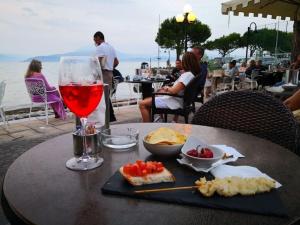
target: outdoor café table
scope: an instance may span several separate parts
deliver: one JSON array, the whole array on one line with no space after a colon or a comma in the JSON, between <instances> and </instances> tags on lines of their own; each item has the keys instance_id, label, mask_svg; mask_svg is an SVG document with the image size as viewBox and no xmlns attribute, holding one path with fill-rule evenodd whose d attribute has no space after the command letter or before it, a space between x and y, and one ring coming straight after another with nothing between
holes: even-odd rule
<instances>
[{"instance_id":1,"label":"outdoor caf\u00e9 table","mask_svg":"<svg viewBox=\"0 0 300 225\"><path fill-rule=\"evenodd\" d=\"M151 97L152 93L152 84L155 83L162 83L168 80L169 79L162 78L164 79L149 79L133 80L125 80L124 82L126 83L141 84L142 94L142 98L144 99L148 97Z\"/></svg>"},{"instance_id":2,"label":"outdoor caf\u00e9 table","mask_svg":"<svg viewBox=\"0 0 300 225\"><path fill-rule=\"evenodd\" d=\"M272 94L273 96L281 101L283 101L290 97L291 96L295 93L300 89L300 87L296 87L293 89L288 90L284 90L281 92L275 91L275 90L271 88L267 88L266 90L267 92Z\"/></svg>"},{"instance_id":3,"label":"outdoor caf\u00e9 table","mask_svg":"<svg viewBox=\"0 0 300 225\"><path fill-rule=\"evenodd\" d=\"M284 72L278 71L273 72L271 71L262 71L259 73L263 76L261 78L260 85L262 85L262 87L269 86L271 86L277 83L278 82L282 81L283 73Z\"/></svg>"},{"instance_id":4,"label":"outdoor caf\u00e9 table","mask_svg":"<svg viewBox=\"0 0 300 225\"><path fill-rule=\"evenodd\" d=\"M49 140L34 147L23 154L9 167L4 180L3 193L12 210L23 220L29 224L42 225L73 225L77 224L90 225L129 225L133 224L140 225L152 224L159 225L166 225L213 224L217 225L224 224L232 225L251 224L262 225L285 224L300 215L300 193L299 188L300 166L300 158L286 149L269 141L245 134L223 129L204 126L154 123L148 124L135 123L129 124L116 125L112 127L129 127L138 128L140 132L139 147L131 151L121 153L103 149L102 154L105 161L102 166L94 170L81 172L69 170L65 166L66 161L72 157L72 134L66 134ZM143 148L142 139L147 133L162 126L167 126L184 131L198 137L210 144L224 144L236 148L247 157L237 160L233 165L247 165L256 167L278 181L284 186L277 190L288 212L289 217L262 216L257 214L243 213L231 210L220 210L208 208L158 202L112 195L105 195L100 191L103 185L123 164L140 159L144 159L151 154Z\"/></svg>"}]
</instances>

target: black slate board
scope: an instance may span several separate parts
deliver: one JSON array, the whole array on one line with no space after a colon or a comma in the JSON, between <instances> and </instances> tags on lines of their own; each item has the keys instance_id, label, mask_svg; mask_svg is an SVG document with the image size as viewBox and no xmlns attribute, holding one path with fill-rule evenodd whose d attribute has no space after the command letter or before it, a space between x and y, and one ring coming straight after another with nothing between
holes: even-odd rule
<instances>
[{"instance_id":1,"label":"black slate board","mask_svg":"<svg viewBox=\"0 0 300 225\"><path fill-rule=\"evenodd\" d=\"M196 180L204 176L208 179L212 179L214 177L210 174L198 173L188 168L183 167L174 162L164 162L165 166L172 172L176 179L176 183L165 183L146 185L139 187L134 187L127 182L118 171L106 182L102 188L102 192L105 194L121 195L135 198L139 198L172 203L182 204L205 207L240 211L265 215L282 216L287 216L287 212L281 200L277 191L273 190L268 193L259 194L254 196L236 196L228 198L216 195L209 198L204 197L195 190L183 190L164 192L141 194L135 194L134 190L142 190L156 188L187 186L193 185Z\"/></svg>"}]
</instances>

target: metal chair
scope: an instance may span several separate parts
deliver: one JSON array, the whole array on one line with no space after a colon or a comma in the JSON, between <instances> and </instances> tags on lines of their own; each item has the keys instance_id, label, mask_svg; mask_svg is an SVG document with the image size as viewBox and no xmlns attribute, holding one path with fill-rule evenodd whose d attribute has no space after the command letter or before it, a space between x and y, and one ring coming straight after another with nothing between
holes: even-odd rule
<instances>
[{"instance_id":1,"label":"metal chair","mask_svg":"<svg viewBox=\"0 0 300 225\"><path fill-rule=\"evenodd\" d=\"M113 83L111 93L110 91L110 96L111 100L114 100L114 102L116 105L119 111L119 105L117 101L117 95L116 97L117 91L117 89L119 82L117 79L113 79Z\"/></svg>"},{"instance_id":2,"label":"metal chair","mask_svg":"<svg viewBox=\"0 0 300 225\"><path fill-rule=\"evenodd\" d=\"M52 92L56 92L58 90L55 90L47 91L46 88L44 81L42 79L32 78L26 78L25 81L26 87L31 100L30 112L29 113L29 118L31 118L31 114L32 108L34 105L38 107L39 106L43 106L45 107L46 121L47 126L48 124L48 108L49 104L57 102L55 101L48 101L47 94Z\"/></svg>"},{"instance_id":3,"label":"metal chair","mask_svg":"<svg viewBox=\"0 0 300 225\"><path fill-rule=\"evenodd\" d=\"M6 117L3 104L2 103L3 98L5 93L6 83L7 82L3 81L0 84L0 112L2 120L6 128L7 128L7 124L8 124L6 120Z\"/></svg>"},{"instance_id":4,"label":"metal chair","mask_svg":"<svg viewBox=\"0 0 300 225\"><path fill-rule=\"evenodd\" d=\"M299 142L299 125L288 108L278 100L271 96L260 92L250 91L240 91L228 92L213 98L200 107L193 118L192 123L202 125L223 128L242 132L260 137L271 141L285 147L299 155L300 155Z\"/></svg>"},{"instance_id":5,"label":"metal chair","mask_svg":"<svg viewBox=\"0 0 300 225\"><path fill-rule=\"evenodd\" d=\"M155 93L157 92L152 93L152 106L151 115L152 123L154 120L154 115L157 114L163 114L164 116L164 122L167 122L167 118L168 114L179 115L184 117L185 121L185 123L188 123L188 117L191 112L195 112L195 103L197 96L199 92L199 84L200 76L195 76L189 83L185 88L184 94L185 95L181 96L175 94L163 93ZM184 99L183 100L183 108L176 109L174 110L167 108L157 108L155 104L155 97L158 95L164 95L171 96Z\"/></svg>"}]
</instances>

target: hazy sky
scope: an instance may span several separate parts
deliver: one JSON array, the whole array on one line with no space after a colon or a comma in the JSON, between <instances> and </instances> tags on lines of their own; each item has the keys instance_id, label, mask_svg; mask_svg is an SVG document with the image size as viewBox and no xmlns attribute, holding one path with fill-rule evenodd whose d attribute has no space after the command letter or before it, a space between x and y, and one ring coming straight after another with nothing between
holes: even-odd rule
<instances>
[{"instance_id":1,"label":"hazy sky","mask_svg":"<svg viewBox=\"0 0 300 225\"><path fill-rule=\"evenodd\" d=\"M211 28L212 34L211 39L233 32L244 33L250 22L254 21L261 27L266 24L275 23L276 20L260 18L231 16L229 28L228 23L229 17L221 14L221 3L227 0L189 0L191 1L180 0L71 0L0 0L0 54L45 55L57 53L62 53L75 50L89 45L93 45L92 38L95 31L100 30L105 34L106 40L114 46L118 51L126 53L153 54L157 51L157 46L154 41L158 28L159 14L162 21L167 18L174 16L182 12L183 6L187 3L191 4L195 13L200 21L206 24ZM285 31L285 23L280 23L280 28ZM288 29L292 30L292 24L290 21Z\"/></svg>"}]
</instances>

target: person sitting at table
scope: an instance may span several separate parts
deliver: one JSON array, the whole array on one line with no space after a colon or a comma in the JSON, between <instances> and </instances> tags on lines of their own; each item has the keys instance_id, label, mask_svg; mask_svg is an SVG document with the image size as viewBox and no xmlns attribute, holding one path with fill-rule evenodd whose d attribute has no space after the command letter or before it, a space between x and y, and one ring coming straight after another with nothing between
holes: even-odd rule
<instances>
[{"instance_id":1,"label":"person sitting at table","mask_svg":"<svg viewBox=\"0 0 300 225\"><path fill-rule=\"evenodd\" d=\"M50 104L54 112L56 118L66 119L66 114L62 100L58 91L55 87L51 86L50 86L45 77L41 72L42 68L42 64L40 61L33 59L30 63L28 67L27 71L25 75L25 79L28 78L36 78L44 81L45 87L46 87L46 91L52 91L47 93L47 99L50 103L50 101L55 101L55 102Z\"/></svg>"},{"instance_id":2,"label":"person sitting at table","mask_svg":"<svg viewBox=\"0 0 300 225\"><path fill-rule=\"evenodd\" d=\"M298 54L296 58L296 61L295 62L291 64L290 69L295 70L296 70L300 69L300 54Z\"/></svg>"},{"instance_id":3,"label":"person sitting at table","mask_svg":"<svg viewBox=\"0 0 300 225\"><path fill-rule=\"evenodd\" d=\"M242 62L242 63L239 68L239 73L245 73L246 69L247 69L247 65L246 62Z\"/></svg>"},{"instance_id":4,"label":"person sitting at table","mask_svg":"<svg viewBox=\"0 0 300 225\"><path fill-rule=\"evenodd\" d=\"M221 71L221 76L219 77L215 77L213 80L212 85L214 90L216 91L218 86L218 84L222 82L222 80L226 83L231 83L232 79L234 79L239 75L239 71L237 67L236 66L236 60L232 60L232 61L228 63L228 69L224 70Z\"/></svg>"},{"instance_id":5,"label":"person sitting at table","mask_svg":"<svg viewBox=\"0 0 300 225\"><path fill-rule=\"evenodd\" d=\"M200 88L205 86L206 79L208 72L208 64L205 60L203 63L202 59L204 55L205 49L201 47L197 46L194 46L192 49L192 51L196 57L198 62L200 63L201 73L201 77L199 82L199 86Z\"/></svg>"},{"instance_id":6,"label":"person sitting at table","mask_svg":"<svg viewBox=\"0 0 300 225\"><path fill-rule=\"evenodd\" d=\"M260 74L262 71L266 71L268 69L266 67L262 65L262 60L257 60L256 63L256 70L258 70Z\"/></svg>"},{"instance_id":7,"label":"person sitting at table","mask_svg":"<svg viewBox=\"0 0 300 225\"><path fill-rule=\"evenodd\" d=\"M236 60L231 60L233 61L229 62L228 66L228 70L222 73L222 75L224 78L224 82L228 83L231 82L237 78L238 78L239 74L239 71L236 65Z\"/></svg>"},{"instance_id":8,"label":"person sitting at table","mask_svg":"<svg viewBox=\"0 0 300 225\"><path fill-rule=\"evenodd\" d=\"M175 69L174 67L171 73L171 75L167 75L166 77L168 80L163 83L163 86L168 85L174 84L172 83L175 82L183 72L182 67L182 63L180 59L178 59L177 61L176 59L175 65Z\"/></svg>"},{"instance_id":9,"label":"person sitting at table","mask_svg":"<svg viewBox=\"0 0 300 225\"><path fill-rule=\"evenodd\" d=\"M194 54L190 52L186 52L182 58L182 67L184 72L174 83L172 87L165 86L161 88L158 92L182 95L184 94L184 89L188 84L194 77L199 75L201 70L200 65L197 60ZM175 109L182 108L183 101L181 98L177 98L172 96L157 96L155 99L155 105L159 108L166 108ZM151 96L139 102L139 106L143 121L144 122L150 122L151 114L152 100Z\"/></svg>"},{"instance_id":10,"label":"person sitting at table","mask_svg":"<svg viewBox=\"0 0 300 225\"><path fill-rule=\"evenodd\" d=\"M251 78L252 71L256 69L256 64L255 60L251 60L248 67L247 68L245 72L246 76L249 78Z\"/></svg>"}]
</instances>

